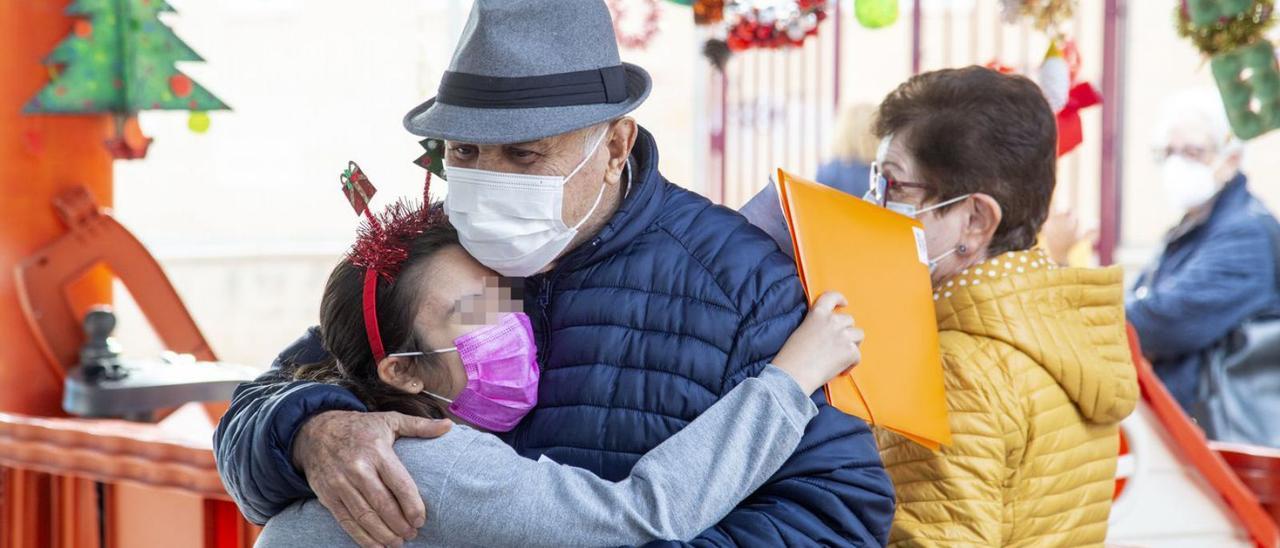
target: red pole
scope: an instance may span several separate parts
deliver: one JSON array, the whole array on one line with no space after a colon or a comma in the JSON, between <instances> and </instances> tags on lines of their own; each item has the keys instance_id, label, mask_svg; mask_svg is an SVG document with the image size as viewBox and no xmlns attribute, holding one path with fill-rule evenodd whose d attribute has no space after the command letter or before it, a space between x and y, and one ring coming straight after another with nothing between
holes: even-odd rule
<instances>
[{"instance_id":1,"label":"red pole","mask_svg":"<svg viewBox=\"0 0 1280 548\"><path fill-rule=\"evenodd\" d=\"M913 31L912 36L912 74L916 75L921 72L922 40L922 0L914 0L913 4L912 27Z\"/></svg>"},{"instance_id":2,"label":"red pole","mask_svg":"<svg viewBox=\"0 0 1280 548\"><path fill-rule=\"evenodd\" d=\"M834 25L833 34L834 47L833 94L833 108L838 111L840 105L841 91L841 29L842 25L841 16L841 1L834 2L833 15L833 21Z\"/></svg>"},{"instance_id":3,"label":"red pole","mask_svg":"<svg viewBox=\"0 0 1280 548\"><path fill-rule=\"evenodd\" d=\"M1125 0L1106 0L1104 12L1104 41L1102 87L1103 102L1102 109L1102 138L1100 186L1100 233L1098 243L1099 262L1103 265L1114 264L1116 249L1120 240L1121 229L1123 142L1124 129L1122 108L1124 104L1125 42L1127 11Z\"/></svg>"}]
</instances>

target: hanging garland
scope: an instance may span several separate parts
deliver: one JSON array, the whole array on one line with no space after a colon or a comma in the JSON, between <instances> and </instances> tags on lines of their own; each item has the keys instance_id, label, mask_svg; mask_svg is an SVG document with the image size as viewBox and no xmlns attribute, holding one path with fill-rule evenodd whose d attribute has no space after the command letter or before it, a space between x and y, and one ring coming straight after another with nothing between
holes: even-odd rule
<instances>
[{"instance_id":1,"label":"hanging garland","mask_svg":"<svg viewBox=\"0 0 1280 548\"><path fill-rule=\"evenodd\" d=\"M1175 18L1178 35L1189 40L1205 55L1212 56L1252 44L1261 38L1275 22L1274 13L1274 4L1272 0L1257 0L1245 11L1233 15L1214 18L1209 23L1201 25L1195 23L1187 2L1183 1L1175 8Z\"/></svg>"},{"instance_id":2,"label":"hanging garland","mask_svg":"<svg viewBox=\"0 0 1280 548\"><path fill-rule=\"evenodd\" d=\"M772 49L801 46L807 37L816 35L818 26L827 17L825 0L768 1L756 0L729 1L724 8L724 18L726 34L725 41L731 51L741 51L753 48Z\"/></svg>"},{"instance_id":3,"label":"hanging garland","mask_svg":"<svg viewBox=\"0 0 1280 548\"><path fill-rule=\"evenodd\" d=\"M1061 23L1070 19L1075 11L1076 5L1076 0L1002 0L1002 10L1005 23L1012 23L1022 16L1031 19L1034 27L1039 31L1055 35L1059 34L1058 29Z\"/></svg>"},{"instance_id":4,"label":"hanging garland","mask_svg":"<svg viewBox=\"0 0 1280 548\"><path fill-rule=\"evenodd\" d=\"M1079 80L1080 56L1074 42L1069 40L1061 43L1052 40L1039 69L1036 81L1056 115L1058 138L1057 155L1061 157L1078 147L1083 141L1084 134L1080 114L1080 110L1101 104L1103 98L1090 83ZM1005 74L1017 74L1017 70L993 60L985 66Z\"/></svg>"},{"instance_id":5,"label":"hanging garland","mask_svg":"<svg viewBox=\"0 0 1280 548\"><path fill-rule=\"evenodd\" d=\"M1274 0L1255 0L1244 4L1219 2L1190 2L1182 0L1174 13L1178 35L1188 38L1207 57L1234 135L1241 139L1249 139L1280 127L1280 71L1274 46L1263 35L1275 23Z\"/></svg>"},{"instance_id":6,"label":"hanging garland","mask_svg":"<svg viewBox=\"0 0 1280 548\"><path fill-rule=\"evenodd\" d=\"M661 13L658 0L642 0L645 5L646 13L640 23L640 30L633 32L627 30L625 22L630 11L623 0L609 0L607 4L612 13L613 25L618 44L625 49L645 49L658 32Z\"/></svg>"},{"instance_id":7,"label":"hanging garland","mask_svg":"<svg viewBox=\"0 0 1280 548\"><path fill-rule=\"evenodd\" d=\"M802 46L806 39L817 34L820 23L828 17L826 0L694 0L695 23L712 25L712 37L704 44L703 53L713 66L722 71L733 53L753 49L778 49Z\"/></svg>"}]
</instances>

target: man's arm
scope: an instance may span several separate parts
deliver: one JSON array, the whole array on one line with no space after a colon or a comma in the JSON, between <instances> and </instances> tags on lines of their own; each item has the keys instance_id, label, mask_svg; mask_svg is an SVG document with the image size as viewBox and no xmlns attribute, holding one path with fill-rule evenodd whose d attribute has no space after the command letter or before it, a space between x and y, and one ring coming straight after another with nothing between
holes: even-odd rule
<instances>
[{"instance_id":1,"label":"man's arm","mask_svg":"<svg viewBox=\"0 0 1280 548\"><path fill-rule=\"evenodd\" d=\"M882 545L887 541L894 510L894 489L881 463L874 437L864 422L828 406L820 392L813 397L820 413L811 421L795 453L771 479L716 525L689 543L694 546L799 546L803 545L852 546ZM806 308L803 292L798 279L780 254L771 254L752 283L758 286L756 303L739 328L723 391L727 391L743 380L759 373L800 323Z\"/></svg>"},{"instance_id":2,"label":"man's arm","mask_svg":"<svg viewBox=\"0 0 1280 548\"><path fill-rule=\"evenodd\" d=\"M224 485L248 520L261 524L297 499L313 496L312 490L293 464L291 454L293 440L304 422L318 413L331 410L365 411L365 406L350 392L338 386L291 380L294 365L320 361L325 355L316 329L312 328L276 358L271 369L252 382L236 388L230 407L218 424L213 441L216 463Z\"/></svg>"},{"instance_id":3,"label":"man's arm","mask_svg":"<svg viewBox=\"0 0 1280 548\"><path fill-rule=\"evenodd\" d=\"M1275 283L1273 245L1266 227L1258 223L1242 223L1217 234L1174 275L1167 276L1147 288L1145 294L1126 305L1127 318L1138 332L1144 352L1150 358L1174 357L1205 348L1224 337L1229 331L1268 304L1270 300L1262 297L1273 294Z\"/></svg>"},{"instance_id":4,"label":"man's arm","mask_svg":"<svg viewBox=\"0 0 1280 548\"><path fill-rule=\"evenodd\" d=\"M221 420L214 437L215 458L225 486L247 518L261 524L296 500L314 495L330 511L355 542L363 546L382 546L413 538L426 518L426 508L409 473L393 452L393 443L397 437L437 437L449 429L451 421L438 421L391 412L369 413L359 399L340 386L291 380L295 365L317 362L327 357L314 327L278 357L271 370L258 379L237 389L228 413ZM298 468L312 476L305 480Z\"/></svg>"}]
</instances>

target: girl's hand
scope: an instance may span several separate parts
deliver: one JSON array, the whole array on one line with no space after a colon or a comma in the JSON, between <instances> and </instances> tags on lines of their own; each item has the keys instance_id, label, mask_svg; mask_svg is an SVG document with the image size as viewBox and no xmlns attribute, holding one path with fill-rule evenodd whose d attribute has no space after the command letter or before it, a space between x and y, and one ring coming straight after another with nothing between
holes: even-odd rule
<instances>
[{"instance_id":1,"label":"girl's hand","mask_svg":"<svg viewBox=\"0 0 1280 548\"><path fill-rule=\"evenodd\" d=\"M858 363L861 357L859 346L865 337L863 331L854 325L854 320L850 315L834 312L834 308L848 305L846 300L839 292L827 292L820 296L811 308L804 321L788 339L773 361L773 365L789 374L805 392L812 393L830 380Z\"/></svg>"}]
</instances>

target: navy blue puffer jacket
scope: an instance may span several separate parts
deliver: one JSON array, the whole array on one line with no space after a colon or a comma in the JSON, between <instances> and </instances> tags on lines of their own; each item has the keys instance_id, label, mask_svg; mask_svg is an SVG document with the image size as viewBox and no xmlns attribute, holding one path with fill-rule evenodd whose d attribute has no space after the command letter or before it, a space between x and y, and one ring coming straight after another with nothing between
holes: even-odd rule
<instances>
[{"instance_id":1,"label":"navy blue puffer jacket","mask_svg":"<svg viewBox=\"0 0 1280 548\"><path fill-rule=\"evenodd\" d=\"M630 192L619 210L595 238L564 256L552 271L527 280L525 305L535 328L542 371L538 407L505 439L527 458L545 455L555 461L588 469L606 479L624 479L640 456L685 426L741 380L759 373L802 319L806 307L793 264L766 235L735 213L668 182L659 174L657 149L651 135L642 129L632 157L635 174ZM820 409L795 454L769 482L712 529L693 541L694 545L873 545L885 542L893 513L893 490L866 424L826 406L819 395ZM278 371L240 389L215 435L216 455L224 482L248 518L260 523L294 500L312 495L288 458L292 438L304 418L326 409L364 409L350 394L336 387L290 382ZM312 332L287 351L277 365L315 358L319 342Z\"/></svg>"}]
</instances>

